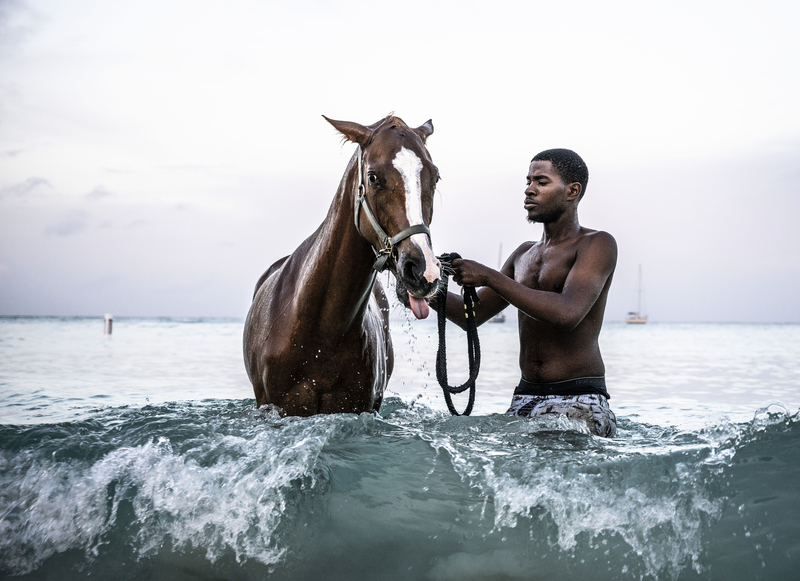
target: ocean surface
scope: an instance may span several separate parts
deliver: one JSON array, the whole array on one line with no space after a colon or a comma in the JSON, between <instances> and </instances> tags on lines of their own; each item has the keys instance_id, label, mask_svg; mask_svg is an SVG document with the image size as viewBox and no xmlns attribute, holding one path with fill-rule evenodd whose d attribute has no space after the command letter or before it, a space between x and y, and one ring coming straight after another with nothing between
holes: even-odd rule
<instances>
[{"instance_id":1,"label":"ocean surface","mask_svg":"<svg viewBox=\"0 0 800 581\"><path fill-rule=\"evenodd\" d=\"M590 436L582 426L560 419L520 419L503 415L518 377L516 321L481 326L482 366L473 416L450 417L434 376L436 321L412 322L400 317L392 322L397 366L380 413L283 419L273 410L256 408L241 356L242 320L194 319L115 319L112 337L103 336L103 318L0 318L0 578L69 580L74 579L386 580L647 579L784 580L800 577L800 325L698 324L605 325L601 339L612 406L620 423L614 440ZM467 378L465 336L451 326L448 340L450 381ZM463 409L467 396L457 396L456 405Z\"/></svg>"}]
</instances>

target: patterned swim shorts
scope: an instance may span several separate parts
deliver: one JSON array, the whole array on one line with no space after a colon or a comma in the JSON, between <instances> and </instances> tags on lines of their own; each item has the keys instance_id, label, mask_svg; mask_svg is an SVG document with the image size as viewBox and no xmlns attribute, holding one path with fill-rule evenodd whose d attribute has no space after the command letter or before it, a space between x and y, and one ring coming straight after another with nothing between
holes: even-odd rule
<instances>
[{"instance_id":1,"label":"patterned swim shorts","mask_svg":"<svg viewBox=\"0 0 800 581\"><path fill-rule=\"evenodd\" d=\"M550 414L563 415L571 419L585 422L591 433L599 436L611 438L616 434L616 417L609 407L606 397L598 394L585 394L581 395L514 395L510 407L505 414L528 417L541 416Z\"/></svg>"}]
</instances>

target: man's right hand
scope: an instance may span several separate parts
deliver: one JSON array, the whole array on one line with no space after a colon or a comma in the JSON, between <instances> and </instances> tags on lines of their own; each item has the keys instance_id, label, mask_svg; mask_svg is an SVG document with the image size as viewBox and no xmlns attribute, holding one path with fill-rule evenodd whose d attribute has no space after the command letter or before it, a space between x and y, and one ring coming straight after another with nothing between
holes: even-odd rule
<instances>
[{"instance_id":1,"label":"man's right hand","mask_svg":"<svg viewBox=\"0 0 800 581\"><path fill-rule=\"evenodd\" d=\"M471 260L457 259L453 261L452 266L455 272L452 280L461 286L470 286L474 287L491 286L489 282L492 275L498 272L480 263Z\"/></svg>"}]
</instances>

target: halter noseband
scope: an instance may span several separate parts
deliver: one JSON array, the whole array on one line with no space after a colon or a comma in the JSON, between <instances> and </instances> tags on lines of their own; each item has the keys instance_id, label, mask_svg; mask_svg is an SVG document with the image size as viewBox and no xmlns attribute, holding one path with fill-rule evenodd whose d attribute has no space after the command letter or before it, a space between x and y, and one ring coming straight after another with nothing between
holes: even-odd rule
<instances>
[{"instance_id":1,"label":"halter noseband","mask_svg":"<svg viewBox=\"0 0 800 581\"><path fill-rule=\"evenodd\" d=\"M358 195L355 205L354 221L357 230L362 237L364 236L360 228L360 211L362 207L374 231L382 244L382 248L378 250L372 247L376 257L373 269L378 272L382 272L388 268L388 260L394 256L395 245L414 234L423 233L430 237L430 230L425 224L412 225L390 238L379 224L368 204L366 197L366 189L364 183L362 167L363 153L359 145L358 150L358 168L359 178Z\"/></svg>"}]
</instances>

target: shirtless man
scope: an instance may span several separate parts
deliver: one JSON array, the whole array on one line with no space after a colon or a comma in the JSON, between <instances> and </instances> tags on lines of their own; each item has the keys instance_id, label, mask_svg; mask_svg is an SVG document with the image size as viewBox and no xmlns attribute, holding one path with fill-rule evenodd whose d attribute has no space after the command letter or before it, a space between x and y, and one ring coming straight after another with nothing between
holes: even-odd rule
<instances>
[{"instance_id":1,"label":"shirtless man","mask_svg":"<svg viewBox=\"0 0 800 581\"><path fill-rule=\"evenodd\" d=\"M543 223L543 237L537 242L525 242L507 259L500 272L471 260L455 260L453 280L458 284L478 287L479 302L475 308L477 325L482 324L511 304L519 310L520 363L521 379L507 414L523 416L562 414L569 418L585 422L593 434L612 438L616 430L616 418L608 406L604 375L605 369L598 344L598 338L617 257L617 244L611 234L582 227L578 221L577 206L585 192L588 180L588 169L582 159L570 149L552 149L537 154L530 164L524 203L528 221ZM451 293L447 306L447 318L466 329L462 300Z\"/></svg>"}]
</instances>

